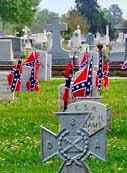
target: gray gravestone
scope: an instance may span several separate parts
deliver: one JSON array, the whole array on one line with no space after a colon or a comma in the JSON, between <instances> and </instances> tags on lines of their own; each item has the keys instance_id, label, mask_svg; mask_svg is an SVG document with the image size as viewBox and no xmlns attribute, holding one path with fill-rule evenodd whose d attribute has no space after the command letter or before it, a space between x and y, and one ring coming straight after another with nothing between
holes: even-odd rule
<instances>
[{"instance_id":1,"label":"gray gravestone","mask_svg":"<svg viewBox=\"0 0 127 173\"><path fill-rule=\"evenodd\" d=\"M0 38L1 39L6 40L10 39L12 41L12 45L13 53L14 57L19 57L23 54L22 53L21 41L20 37L4 37L6 36Z\"/></svg>"},{"instance_id":2,"label":"gray gravestone","mask_svg":"<svg viewBox=\"0 0 127 173\"><path fill-rule=\"evenodd\" d=\"M52 55L47 53L46 51L42 51L38 50L39 56L39 60L41 65L38 74L39 72L39 80L42 81L46 81L51 79L52 75Z\"/></svg>"},{"instance_id":3,"label":"gray gravestone","mask_svg":"<svg viewBox=\"0 0 127 173\"><path fill-rule=\"evenodd\" d=\"M86 116L86 118L84 122L84 126L83 127L87 129L87 130L90 134L94 133L98 130L106 126L107 122L106 117L106 106L104 104L93 101L80 101L76 102L69 104L67 110L65 111L70 112L81 112L85 111L92 112L90 115Z\"/></svg>"},{"instance_id":4,"label":"gray gravestone","mask_svg":"<svg viewBox=\"0 0 127 173\"><path fill-rule=\"evenodd\" d=\"M23 72L21 80L21 89L19 90L23 91L26 91L27 90L26 85L27 80L28 81L31 76L31 69L33 68L27 67L24 66L23 68Z\"/></svg>"},{"instance_id":5,"label":"gray gravestone","mask_svg":"<svg viewBox=\"0 0 127 173\"><path fill-rule=\"evenodd\" d=\"M94 35L92 33L88 33L86 37L86 44L88 44L91 50L93 48L94 44Z\"/></svg>"},{"instance_id":6,"label":"gray gravestone","mask_svg":"<svg viewBox=\"0 0 127 173\"><path fill-rule=\"evenodd\" d=\"M111 131L112 129L112 109L110 108L106 108L105 105L104 105L100 103L99 102L101 98L97 97L99 98L88 98L88 99L86 98L80 97L76 99L78 100L73 103L69 104L67 110L65 111L72 111L76 112L80 111L84 111L84 108L88 108L85 110L91 110L95 105L96 110L97 110L95 114L97 114L97 118L96 116L95 119L91 116L91 119L90 120L93 120L93 128L91 124L90 125L88 120L88 122L86 122L86 126L85 127L89 126L90 128L90 132L92 132L92 128L94 129L93 131L96 130L97 127L97 130L100 124L100 127L103 127L105 124L106 123L107 130ZM98 118L101 113L102 115L101 117L99 121L99 118ZM106 119L105 116L105 108L106 110ZM104 115L103 113L104 110ZM103 110L100 110L101 109Z\"/></svg>"},{"instance_id":7,"label":"gray gravestone","mask_svg":"<svg viewBox=\"0 0 127 173\"><path fill-rule=\"evenodd\" d=\"M110 61L125 61L125 52L111 52L110 55Z\"/></svg>"},{"instance_id":8,"label":"gray gravestone","mask_svg":"<svg viewBox=\"0 0 127 173\"><path fill-rule=\"evenodd\" d=\"M59 131L58 135L55 134L43 127L42 128L41 133L42 139L41 144L42 142L42 161L46 161L53 157L54 155L58 155L64 162L59 171L61 173L89 173L90 171L88 167L84 162L91 154L98 158L99 159L105 161L106 159L106 131L105 127L101 128L94 133L90 134L84 126L84 122L86 121L86 117L88 118L94 110L86 111L85 110L82 112L72 112L56 113L57 117L58 118L61 125L60 131Z\"/></svg>"},{"instance_id":9,"label":"gray gravestone","mask_svg":"<svg viewBox=\"0 0 127 173\"><path fill-rule=\"evenodd\" d=\"M110 53L110 58L109 56L111 62L112 61L124 61L125 60L125 56L126 52L125 54L126 51L124 51L124 47L123 47L122 43L119 43L115 42L113 43L112 44L112 49Z\"/></svg>"},{"instance_id":10,"label":"gray gravestone","mask_svg":"<svg viewBox=\"0 0 127 173\"><path fill-rule=\"evenodd\" d=\"M14 99L14 91L12 94L12 92L9 85L8 86L7 77L8 73L4 72L0 72L0 100L5 101L13 101Z\"/></svg>"},{"instance_id":11,"label":"gray gravestone","mask_svg":"<svg viewBox=\"0 0 127 173\"><path fill-rule=\"evenodd\" d=\"M14 63L13 54L12 45L12 41L8 39L5 40L1 39L0 40L0 65L12 65Z\"/></svg>"},{"instance_id":12,"label":"gray gravestone","mask_svg":"<svg viewBox=\"0 0 127 173\"><path fill-rule=\"evenodd\" d=\"M38 74L39 74L39 81L47 81L47 52L42 51L38 51L39 55L40 67Z\"/></svg>"},{"instance_id":13,"label":"gray gravestone","mask_svg":"<svg viewBox=\"0 0 127 173\"><path fill-rule=\"evenodd\" d=\"M65 24L61 24L59 18L59 16L54 16L52 19L52 24L48 24L47 27L47 32L52 32L52 36L53 40L52 48L48 51L51 55L52 53L52 58L53 64L65 64L69 62L69 52L65 50L62 48L61 37L61 32L66 31L67 31L67 25Z\"/></svg>"}]
</instances>

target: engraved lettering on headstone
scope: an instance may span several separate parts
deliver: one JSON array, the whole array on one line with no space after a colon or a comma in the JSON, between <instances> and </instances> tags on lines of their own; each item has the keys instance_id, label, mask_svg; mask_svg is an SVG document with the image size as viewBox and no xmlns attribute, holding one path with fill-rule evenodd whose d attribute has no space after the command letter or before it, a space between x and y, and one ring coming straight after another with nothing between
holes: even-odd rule
<instances>
[{"instance_id":1,"label":"engraved lettering on headstone","mask_svg":"<svg viewBox=\"0 0 127 173\"><path fill-rule=\"evenodd\" d=\"M84 105L84 111L88 111L88 109L87 105Z\"/></svg>"},{"instance_id":2,"label":"engraved lettering on headstone","mask_svg":"<svg viewBox=\"0 0 127 173\"><path fill-rule=\"evenodd\" d=\"M77 104L75 107L75 110L79 111L80 109L80 108Z\"/></svg>"},{"instance_id":3,"label":"engraved lettering on headstone","mask_svg":"<svg viewBox=\"0 0 127 173\"><path fill-rule=\"evenodd\" d=\"M107 122L106 119L106 106L100 103L92 101L77 101L79 102L75 102L68 105L67 111L70 112L74 111L75 112L79 113L85 111L89 111L89 114L85 117L83 127L87 129L89 131L87 132L93 133L97 131L95 130L97 130L104 127L104 125L105 127Z\"/></svg>"}]
</instances>

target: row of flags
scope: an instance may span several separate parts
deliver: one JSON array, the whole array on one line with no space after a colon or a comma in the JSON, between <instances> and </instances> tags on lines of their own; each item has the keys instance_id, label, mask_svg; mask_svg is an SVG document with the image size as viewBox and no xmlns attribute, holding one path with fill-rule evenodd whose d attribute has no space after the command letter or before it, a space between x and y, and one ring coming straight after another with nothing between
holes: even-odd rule
<instances>
[{"instance_id":1,"label":"row of flags","mask_svg":"<svg viewBox=\"0 0 127 173\"><path fill-rule=\"evenodd\" d=\"M31 75L29 79L26 83L26 89L29 91L34 91L39 92L38 74L38 71L40 67L39 56L37 52L35 51L33 51L28 57L23 66L22 60L23 62L23 57L19 57L21 58L19 59L17 64L13 66L13 68L11 72L7 77L8 83L10 87L12 92L16 91L20 91L21 85L21 80L23 72L23 67L25 66L31 68Z\"/></svg>"},{"instance_id":2,"label":"row of flags","mask_svg":"<svg viewBox=\"0 0 127 173\"><path fill-rule=\"evenodd\" d=\"M86 97L90 95L92 83L92 76L93 60L93 56L90 61L90 62L88 61L89 55L87 49L83 56L79 66L79 70L81 70L81 72L79 76L75 79L73 83L71 83L72 81L73 74L71 69L73 69L74 64L71 64L67 65L65 73L66 74L68 75L65 75L65 85L63 98L64 104L64 110L62 111L65 111L67 107L67 105L69 101L69 92L71 87L72 96L75 97ZM99 92L103 90L101 89L108 88L109 80L109 63L104 64L102 55L100 55L99 58L99 63L97 72L96 77L96 86Z\"/></svg>"}]
</instances>

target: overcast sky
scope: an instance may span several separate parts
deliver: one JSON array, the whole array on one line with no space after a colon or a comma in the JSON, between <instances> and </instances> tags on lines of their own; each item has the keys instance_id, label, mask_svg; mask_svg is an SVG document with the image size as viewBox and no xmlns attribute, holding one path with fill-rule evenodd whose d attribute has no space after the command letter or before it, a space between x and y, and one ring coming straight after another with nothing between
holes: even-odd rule
<instances>
[{"instance_id":1,"label":"overcast sky","mask_svg":"<svg viewBox=\"0 0 127 173\"><path fill-rule=\"evenodd\" d=\"M49 11L53 11L58 13L60 15L65 13L70 9L72 8L70 7L74 7L75 3L75 0L42 0L41 5L40 4L41 9L47 8ZM123 14L124 18L126 18L127 20L127 0L98 0L98 4L102 6L102 7L106 7L107 8L112 4L118 4L121 9L122 10L124 15Z\"/></svg>"}]
</instances>

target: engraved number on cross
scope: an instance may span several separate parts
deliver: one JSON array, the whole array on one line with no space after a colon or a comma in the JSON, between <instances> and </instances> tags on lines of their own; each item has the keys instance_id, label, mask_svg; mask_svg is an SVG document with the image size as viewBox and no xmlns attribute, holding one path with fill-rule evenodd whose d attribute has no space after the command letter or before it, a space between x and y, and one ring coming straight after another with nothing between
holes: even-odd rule
<instances>
[{"instance_id":1,"label":"engraved number on cross","mask_svg":"<svg viewBox=\"0 0 127 173\"><path fill-rule=\"evenodd\" d=\"M52 142L50 141L47 142L47 147L48 149L52 149Z\"/></svg>"},{"instance_id":2,"label":"engraved number on cross","mask_svg":"<svg viewBox=\"0 0 127 173\"><path fill-rule=\"evenodd\" d=\"M76 120L75 119L71 119L71 125L74 126L75 126L76 122Z\"/></svg>"}]
</instances>

